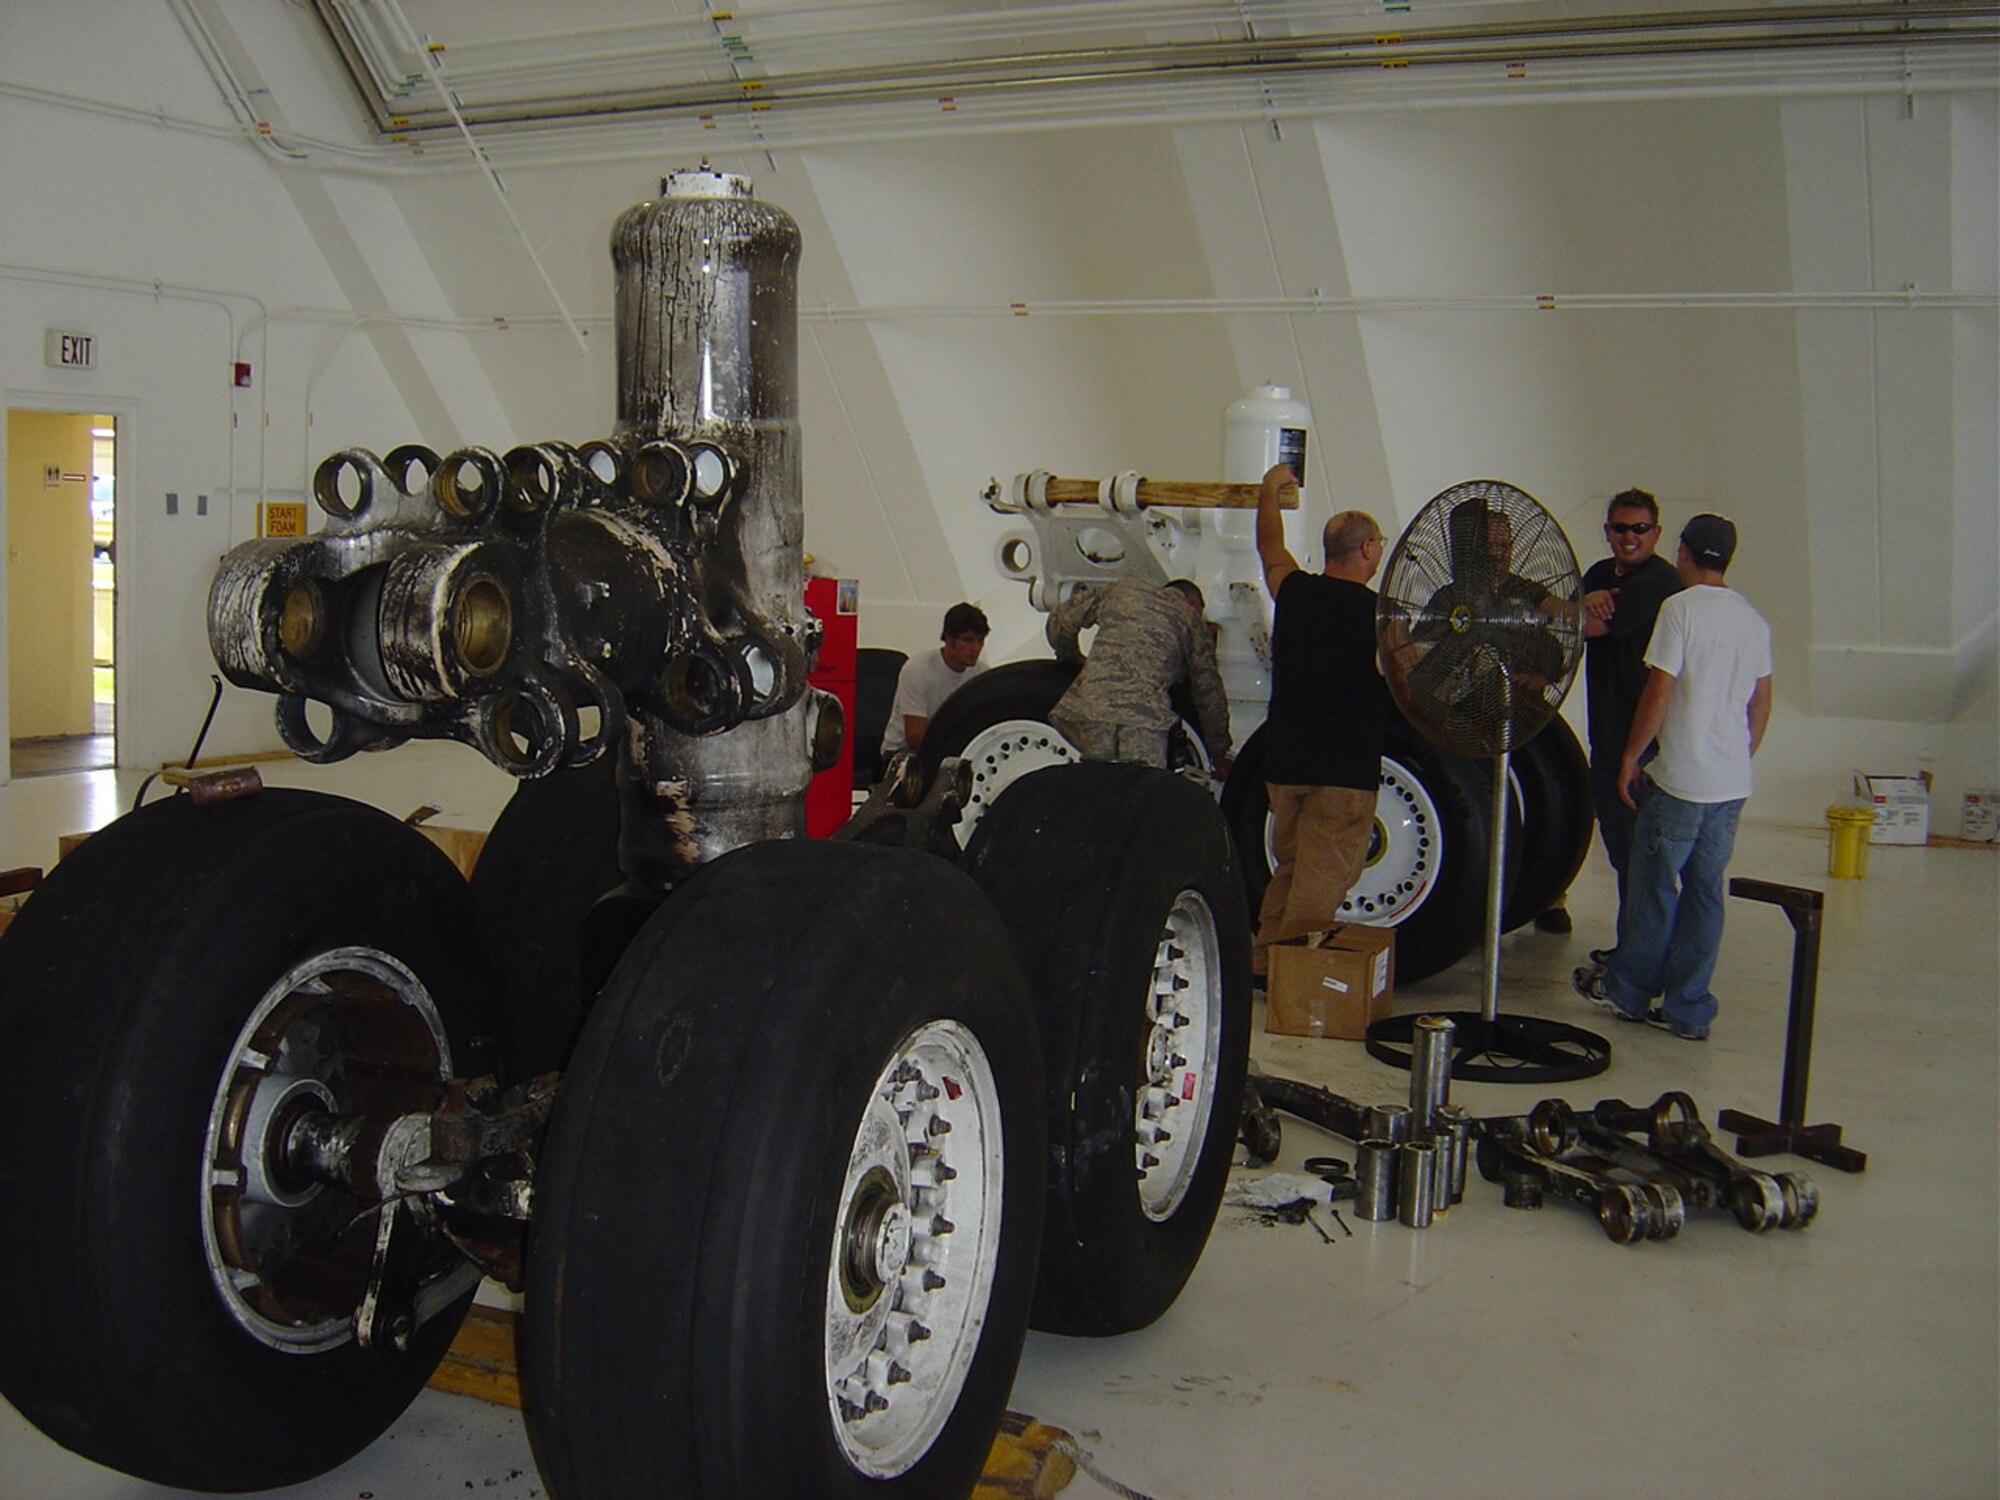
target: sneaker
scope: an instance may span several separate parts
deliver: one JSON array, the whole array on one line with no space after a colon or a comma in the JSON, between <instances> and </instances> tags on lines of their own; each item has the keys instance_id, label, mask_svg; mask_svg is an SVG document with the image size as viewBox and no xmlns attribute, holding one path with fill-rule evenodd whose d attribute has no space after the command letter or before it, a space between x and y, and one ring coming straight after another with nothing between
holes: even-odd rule
<instances>
[{"instance_id":1,"label":"sneaker","mask_svg":"<svg viewBox=\"0 0 2000 1500\"><path fill-rule=\"evenodd\" d=\"M1607 967L1610 958L1616 950L1613 949L1591 949L1587 955L1590 965L1602 970Z\"/></svg>"},{"instance_id":2,"label":"sneaker","mask_svg":"<svg viewBox=\"0 0 2000 1500\"><path fill-rule=\"evenodd\" d=\"M1536 931L1550 934L1567 935L1573 931L1572 919L1563 905L1555 905L1534 916L1532 925Z\"/></svg>"},{"instance_id":3,"label":"sneaker","mask_svg":"<svg viewBox=\"0 0 2000 1500\"><path fill-rule=\"evenodd\" d=\"M1619 1020L1636 1023L1646 1020L1646 1016L1629 1013L1617 1004L1606 988L1603 969L1590 965L1581 965L1573 971L1572 979L1573 987L1580 996L1595 1005L1609 1011Z\"/></svg>"},{"instance_id":4,"label":"sneaker","mask_svg":"<svg viewBox=\"0 0 2000 1500\"><path fill-rule=\"evenodd\" d=\"M1646 1024L1669 1033L1679 1039L1694 1041L1706 1041L1709 1034L1707 1028L1699 1028L1671 1019L1661 1007L1648 1008L1643 1018ZM1627 1019L1642 1019L1635 1017L1627 1017Z\"/></svg>"}]
</instances>

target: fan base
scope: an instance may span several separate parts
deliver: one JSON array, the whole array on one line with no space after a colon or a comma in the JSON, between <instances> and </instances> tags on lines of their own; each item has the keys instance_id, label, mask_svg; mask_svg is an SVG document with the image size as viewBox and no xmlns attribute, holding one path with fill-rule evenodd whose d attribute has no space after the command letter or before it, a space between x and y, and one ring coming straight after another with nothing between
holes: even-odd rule
<instances>
[{"instance_id":1,"label":"fan base","mask_svg":"<svg viewBox=\"0 0 2000 1500\"><path fill-rule=\"evenodd\" d=\"M1507 1083L1552 1083L1589 1077L1605 1071L1612 1056L1608 1038L1572 1025L1530 1016L1501 1014L1489 1019L1479 1012L1443 1012L1454 1025L1451 1077L1467 1081ZM1411 1066L1415 1015L1390 1016L1369 1026L1365 1044L1371 1057L1406 1070Z\"/></svg>"}]
</instances>

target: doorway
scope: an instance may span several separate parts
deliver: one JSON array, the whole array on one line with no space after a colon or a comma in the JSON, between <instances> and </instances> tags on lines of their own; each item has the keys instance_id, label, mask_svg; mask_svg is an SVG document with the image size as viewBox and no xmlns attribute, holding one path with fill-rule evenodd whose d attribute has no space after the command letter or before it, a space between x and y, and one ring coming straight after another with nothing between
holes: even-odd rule
<instances>
[{"instance_id":1,"label":"doorway","mask_svg":"<svg viewBox=\"0 0 2000 1500\"><path fill-rule=\"evenodd\" d=\"M12 776L23 777L105 768L116 764L116 418L104 413L10 409L7 415L6 565L8 733Z\"/></svg>"}]
</instances>

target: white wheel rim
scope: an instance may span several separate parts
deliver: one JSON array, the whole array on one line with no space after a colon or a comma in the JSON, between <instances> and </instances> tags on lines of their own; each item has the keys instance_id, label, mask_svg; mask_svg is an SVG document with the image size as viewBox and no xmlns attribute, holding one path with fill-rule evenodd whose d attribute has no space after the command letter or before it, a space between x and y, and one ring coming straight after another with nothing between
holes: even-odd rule
<instances>
[{"instance_id":1,"label":"white wheel rim","mask_svg":"<svg viewBox=\"0 0 2000 1500\"><path fill-rule=\"evenodd\" d=\"M1383 757L1375 822L1367 862L1341 909L1342 918L1366 925L1397 926L1424 905L1438 879L1444 850L1441 823L1436 806L1419 778L1400 762Z\"/></svg>"},{"instance_id":2,"label":"white wheel rim","mask_svg":"<svg viewBox=\"0 0 2000 1500\"><path fill-rule=\"evenodd\" d=\"M292 1177L278 1157L286 1111L295 1106L341 1113L354 1108L348 1041L366 1039L371 1112L401 1094L408 1109L433 1108L439 1086L452 1075L449 1044L434 1002L411 970L385 952L357 947L324 951L293 968L267 990L236 1037L212 1101L201 1160L201 1224L210 1279L232 1318L257 1341L282 1352L313 1354L353 1338L353 1313L366 1284L375 1238L371 1227L350 1225L365 1204L335 1202L330 1189ZM295 1283L287 1275L303 1255L314 1263ZM336 1009L343 1013L340 1028L329 1019Z\"/></svg>"},{"instance_id":3,"label":"white wheel rim","mask_svg":"<svg viewBox=\"0 0 2000 1500\"><path fill-rule=\"evenodd\" d=\"M1438 881L1444 849L1441 823L1436 806L1419 778L1401 763L1386 756L1382 759L1375 820L1366 864L1340 909L1341 919L1371 926L1396 926L1414 915L1425 903ZM1275 868L1276 860L1272 845L1272 822L1267 813L1265 824L1266 869Z\"/></svg>"},{"instance_id":4,"label":"white wheel rim","mask_svg":"<svg viewBox=\"0 0 2000 1500\"><path fill-rule=\"evenodd\" d=\"M1147 1007L1150 1025L1144 1063L1146 1075L1138 1089L1135 1113L1135 1148L1140 1204L1147 1217L1158 1222L1171 1217L1183 1202L1198 1163L1212 1108L1222 1015L1220 949L1213 912L1199 893L1188 889L1177 897L1157 946Z\"/></svg>"},{"instance_id":5,"label":"white wheel rim","mask_svg":"<svg viewBox=\"0 0 2000 1500\"><path fill-rule=\"evenodd\" d=\"M827 1394L834 1433L850 1466L872 1478L891 1478L912 1468L928 1451L951 1416L978 1349L998 1257L1003 1181L1003 1131L994 1076L976 1036L957 1022L935 1020L901 1043L873 1087L857 1129L843 1184L827 1278L825 1348Z\"/></svg>"},{"instance_id":6,"label":"white wheel rim","mask_svg":"<svg viewBox=\"0 0 2000 1500\"><path fill-rule=\"evenodd\" d=\"M1015 719L996 722L973 736L960 754L972 767L973 786L963 813L954 830L961 846L967 844L986 808L1012 784L1028 774L1052 765L1075 763L1081 759L1080 753L1057 729L1042 720Z\"/></svg>"}]
</instances>

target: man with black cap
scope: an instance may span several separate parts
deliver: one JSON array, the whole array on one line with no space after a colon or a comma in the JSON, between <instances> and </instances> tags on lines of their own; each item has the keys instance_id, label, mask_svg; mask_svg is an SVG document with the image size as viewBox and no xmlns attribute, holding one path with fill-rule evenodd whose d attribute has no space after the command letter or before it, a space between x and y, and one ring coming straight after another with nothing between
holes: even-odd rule
<instances>
[{"instance_id":1,"label":"man with black cap","mask_svg":"<svg viewBox=\"0 0 2000 1500\"><path fill-rule=\"evenodd\" d=\"M1586 964L1574 972L1577 991L1626 1020L1646 1022L1689 1041L1706 1039L1718 1005L1709 989L1722 933L1724 881L1742 806L1752 788L1751 762L1767 727L1771 706L1771 635L1765 619L1724 581L1737 541L1735 526L1722 516L1704 513L1682 528L1676 566L1684 589L1662 603L1645 657L1649 673L1620 763L1618 794L1637 814L1614 952L1602 969ZM1642 757L1657 737L1658 753L1645 768L1646 797L1636 800Z\"/></svg>"}]
</instances>

